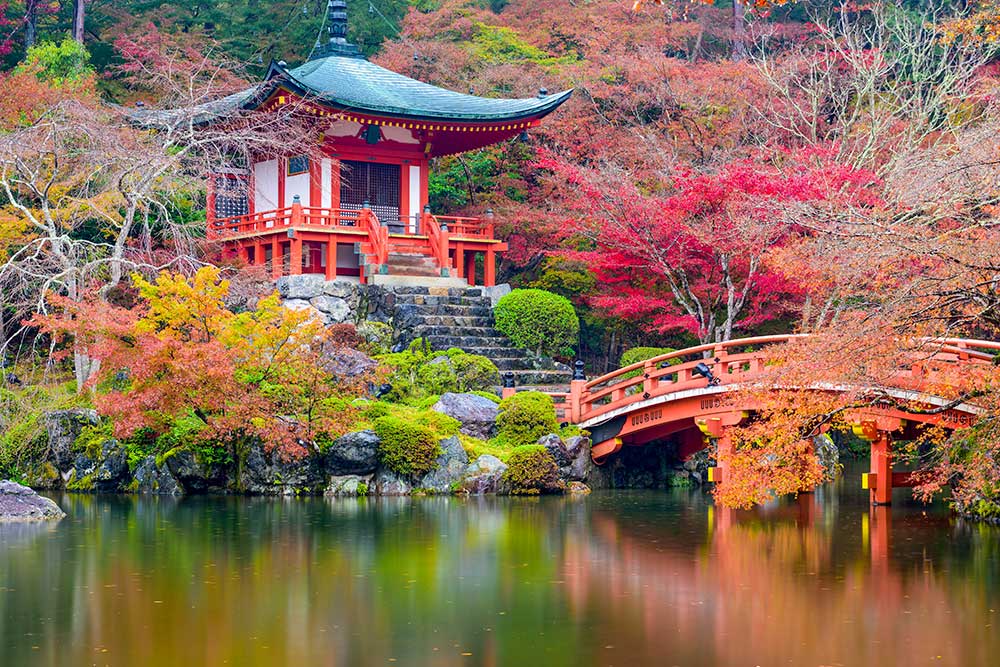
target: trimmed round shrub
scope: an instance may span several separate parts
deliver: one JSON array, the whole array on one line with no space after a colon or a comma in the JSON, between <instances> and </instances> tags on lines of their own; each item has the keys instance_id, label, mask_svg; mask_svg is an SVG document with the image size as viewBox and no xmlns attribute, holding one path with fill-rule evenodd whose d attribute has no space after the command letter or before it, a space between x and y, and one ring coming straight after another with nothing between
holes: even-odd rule
<instances>
[{"instance_id":1,"label":"trimmed round shrub","mask_svg":"<svg viewBox=\"0 0 1000 667\"><path fill-rule=\"evenodd\" d=\"M573 348L577 345L579 333L579 321L572 303L564 297L547 291L535 289L516 289L500 299L494 310L495 328L511 339L516 346L550 356L571 356Z\"/></svg>"},{"instance_id":2,"label":"trimmed round shrub","mask_svg":"<svg viewBox=\"0 0 1000 667\"><path fill-rule=\"evenodd\" d=\"M395 416L384 416L374 422L374 430L379 439L377 454L380 462L391 470L401 475L413 477L420 477L435 468L437 458L443 453L433 431L427 426L415 424Z\"/></svg>"},{"instance_id":3,"label":"trimmed round shrub","mask_svg":"<svg viewBox=\"0 0 1000 667\"><path fill-rule=\"evenodd\" d=\"M559 426L556 418L553 400L549 395L538 392L520 392L500 402L497 420L498 433L497 440L509 447L535 444L542 437L548 434L558 432Z\"/></svg>"},{"instance_id":4,"label":"trimmed round shrub","mask_svg":"<svg viewBox=\"0 0 1000 667\"><path fill-rule=\"evenodd\" d=\"M561 490L563 485L558 477L558 467L554 458L544 446L535 444L517 447L511 453L507 460L507 469L502 477L509 487L512 494L523 495L530 495Z\"/></svg>"}]
</instances>

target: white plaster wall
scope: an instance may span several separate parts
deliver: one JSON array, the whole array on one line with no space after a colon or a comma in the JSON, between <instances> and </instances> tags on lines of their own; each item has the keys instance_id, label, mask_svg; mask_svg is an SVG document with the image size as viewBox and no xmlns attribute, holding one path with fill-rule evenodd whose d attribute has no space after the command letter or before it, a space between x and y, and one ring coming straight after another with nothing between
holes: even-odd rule
<instances>
[{"instance_id":1,"label":"white plaster wall","mask_svg":"<svg viewBox=\"0 0 1000 667\"><path fill-rule=\"evenodd\" d=\"M337 249L336 266L340 268L350 268L354 269L359 267L359 259L352 246L343 244L338 244Z\"/></svg>"},{"instance_id":2,"label":"white plaster wall","mask_svg":"<svg viewBox=\"0 0 1000 667\"><path fill-rule=\"evenodd\" d=\"M321 201L320 206L324 208L330 208L332 205L332 162L330 158L323 158L321 162Z\"/></svg>"},{"instance_id":3,"label":"white plaster wall","mask_svg":"<svg viewBox=\"0 0 1000 667\"><path fill-rule=\"evenodd\" d=\"M411 165L409 168L409 198L410 226L409 233L417 233L416 222L423 211L420 206L421 182L420 165Z\"/></svg>"},{"instance_id":4,"label":"white plaster wall","mask_svg":"<svg viewBox=\"0 0 1000 667\"><path fill-rule=\"evenodd\" d=\"M278 159L259 162L254 164L254 196L255 212L261 212L272 211L278 208Z\"/></svg>"},{"instance_id":5,"label":"white plaster wall","mask_svg":"<svg viewBox=\"0 0 1000 667\"><path fill-rule=\"evenodd\" d=\"M295 194L299 195L302 206L310 206L310 174L308 172L292 176L286 176L285 183L285 207L291 207Z\"/></svg>"}]
</instances>

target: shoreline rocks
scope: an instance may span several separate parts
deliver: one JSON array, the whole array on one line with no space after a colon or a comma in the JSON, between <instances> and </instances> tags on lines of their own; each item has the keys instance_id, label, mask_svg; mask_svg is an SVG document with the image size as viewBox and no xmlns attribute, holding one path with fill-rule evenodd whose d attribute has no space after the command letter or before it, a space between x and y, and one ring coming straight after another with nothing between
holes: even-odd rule
<instances>
[{"instance_id":1,"label":"shoreline rocks","mask_svg":"<svg viewBox=\"0 0 1000 667\"><path fill-rule=\"evenodd\" d=\"M2 480L0 484L0 523L13 522L21 522L56 521L66 517L65 512L52 500L41 496L29 488L9 480Z\"/></svg>"}]
</instances>

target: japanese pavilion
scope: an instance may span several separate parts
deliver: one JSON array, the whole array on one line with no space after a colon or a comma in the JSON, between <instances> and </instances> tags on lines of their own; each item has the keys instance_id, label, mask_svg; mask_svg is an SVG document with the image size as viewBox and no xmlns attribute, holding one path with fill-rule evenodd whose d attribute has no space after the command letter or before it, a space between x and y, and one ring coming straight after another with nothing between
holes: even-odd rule
<instances>
[{"instance_id":1,"label":"japanese pavilion","mask_svg":"<svg viewBox=\"0 0 1000 667\"><path fill-rule=\"evenodd\" d=\"M473 150L519 136L567 100L572 91L523 99L493 99L458 93L409 78L369 62L347 38L346 1L328 1L329 42L317 46L307 63L290 69L282 62L272 63L262 84L233 98L241 109L266 113L288 104L298 104L309 116L320 142L319 158L302 155L259 156L248 169L210 175L208 191L207 236L251 265L268 267L272 276L318 273L330 278L356 275L361 282L394 282L389 276L419 277L450 284L476 284L476 256L482 256L482 285L494 285L497 255L508 247L495 237L492 213L481 219L435 215L428 205L428 171L430 158Z\"/></svg>"}]
</instances>

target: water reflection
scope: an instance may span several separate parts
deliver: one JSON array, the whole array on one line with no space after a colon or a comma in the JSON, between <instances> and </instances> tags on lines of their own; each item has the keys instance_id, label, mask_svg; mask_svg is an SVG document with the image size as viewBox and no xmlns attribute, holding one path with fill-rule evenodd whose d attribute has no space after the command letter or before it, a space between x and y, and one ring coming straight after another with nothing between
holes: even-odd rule
<instances>
[{"instance_id":1,"label":"water reflection","mask_svg":"<svg viewBox=\"0 0 1000 667\"><path fill-rule=\"evenodd\" d=\"M943 510L904 503L887 512L873 509L845 484L752 512L722 512L697 491L597 494L584 499L396 499L340 500L152 499L69 496L58 499L70 517L57 527L0 533L0 653L10 665L277 665L310 662L328 665L410 664L429 665L724 665L995 664L1000 635L993 626L1000 595L1000 532L954 521Z\"/></svg>"}]
</instances>

